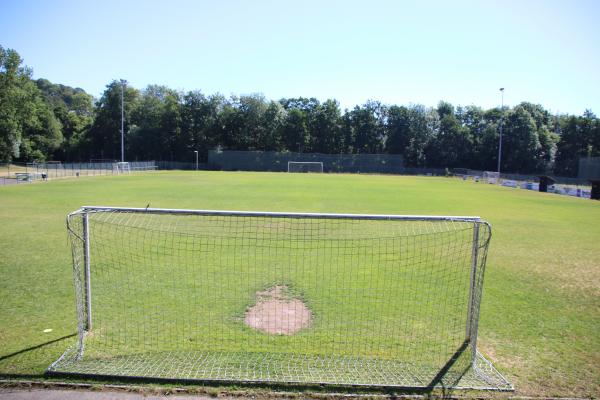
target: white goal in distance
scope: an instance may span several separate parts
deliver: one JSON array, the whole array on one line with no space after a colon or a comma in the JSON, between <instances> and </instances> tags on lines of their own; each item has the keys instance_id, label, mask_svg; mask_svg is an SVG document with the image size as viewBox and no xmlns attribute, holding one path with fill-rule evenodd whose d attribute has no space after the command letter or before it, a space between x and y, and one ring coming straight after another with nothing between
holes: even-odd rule
<instances>
[{"instance_id":1,"label":"white goal in distance","mask_svg":"<svg viewBox=\"0 0 600 400\"><path fill-rule=\"evenodd\" d=\"M118 174L122 174L127 173L128 175L131 171L129 162L117 162L113 164L113 173Z\"/></svg>"},{"instance_id":2,"label":"white goal in distance","mask_svg":"<svg viewBox=\"0 0 600 400\"><path fill-rule=\"evenodd\" d=\"M56 374L206 381L257 382L436 388L467 388L509 390L513 388L477 349L477 335L486 256L491 236L491 226L478 217L303 213L160 209L87 206L69 215L67 227L72 248L79 339L48 370Z\"/></svg>"},{"instance_id":3,"label":"white goal in distance","mask_svg":"<svg viewBox=\"0 0 600 400\"><path fill-rule=\"evenodd\" d=\"M310 162L288 161L288 172L300 172L305 173L309 172L318 173L323 173L323 162Z\"/></svg>"},{"instance_id":4,"label":"white goal in distance","mask_svg":"<svg viewBox=\"0 0 600 400\"><path fill-rule=\"evenodd\" d=\"M488 183L491 184L495 184L499 183L500 174L498 172L490 171L484 171L483 174L483 180Z\"/></svg>"}]
</instances>

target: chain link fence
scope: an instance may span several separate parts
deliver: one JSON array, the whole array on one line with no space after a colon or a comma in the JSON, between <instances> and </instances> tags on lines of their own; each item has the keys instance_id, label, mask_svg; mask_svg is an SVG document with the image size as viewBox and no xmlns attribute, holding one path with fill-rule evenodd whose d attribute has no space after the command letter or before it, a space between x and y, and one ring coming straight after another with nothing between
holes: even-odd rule
<instances>
[{"instance_id":1,"label":"chain link fence","mask_svg":"<svg viewBox=\"0 0 600 400\"><path fill-rule=\"evenodd\" d=\"M579 159L578 178L590 181L595 180L600 182L600 157L583 157Z\"/></svg>"},{"instance_id":2,"label":"chain link fence","mask_svg":"<svg viewBox=\"0 0 600 400\"><path fill-rule=\"evenodd\" d=\"M22 163L0 164L0 185L5 185L29 183L37 181L42 181L65 178L94 176L111 175L120 173L115 168L115 162L64 163L56 162L51 162L47 163ZM130 172L149 171L158 169L155 161L137 161L129 163Z\"/></svg>"},{"instance_id":3,"label":"chain link fence","mask_svg":"<svg viewBox=\"0 0 600 400\"><path fill-rule=\"evenodd\" d=\"M262 151L224 151L210 150L208 156L208 164L222 170L231 171L237 170L242 171L262 171L285 172L288 168L288 162L323 162L323 172L360 173L394 173L399 174L405 171L402 156L389 154L329 154Z\"/></svg>"}]
</instances>

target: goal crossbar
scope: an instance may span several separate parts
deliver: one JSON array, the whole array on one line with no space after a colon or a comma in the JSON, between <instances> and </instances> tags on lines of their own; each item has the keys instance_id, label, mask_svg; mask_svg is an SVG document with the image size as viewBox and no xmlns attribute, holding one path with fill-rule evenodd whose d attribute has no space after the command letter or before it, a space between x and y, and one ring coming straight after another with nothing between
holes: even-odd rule
<instances>
[{"instance_id":1,"label":"goal crossbar","mask_svg":"<svg viewBox=\"0 0 600 400\"><path fill-rule=\"evenodd\" d=\"M112 211L129 212L139 212L155 214L169 214L192 215L215 216L235 216L258 217L287 218L309 218L332 219L376 220L393 220L416 221L450 221L481 222L480 216L442 216L420 215L373 214L356 214L334 213L311 213L289 212L244 211L222 210L171 209L161 208L145 208L123 207L95 206L82 206L81 209L69 215L90 212L108 212Z\"/></svg>"},{"instance_id":2,"label":"goal crossbar","mask_svg":"<svg viewBox=\"0 0 600 400\"><path fill-rule=\"evenodd\" d=\"M210 381L321 384L360 386L513 390L510 384L476 348L486 255L491 236L491 225L477 216L450 216L318 213L84 206L66 217L72 252L78 331L78 341L47 369L50 374L102 377L119 377L187 381Z\"/></svg>"}]
</instances>

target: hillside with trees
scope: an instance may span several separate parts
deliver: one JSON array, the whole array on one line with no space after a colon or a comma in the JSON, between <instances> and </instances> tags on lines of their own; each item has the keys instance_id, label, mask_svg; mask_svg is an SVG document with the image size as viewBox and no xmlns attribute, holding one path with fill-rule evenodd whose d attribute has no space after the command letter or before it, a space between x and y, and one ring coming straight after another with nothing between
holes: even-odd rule
<instances>
[{"instance_id":1,"label":"hillside with trees","mask_svg":"<svg viewBox=\"0 0 600 400\"><path fill-rule=\"evenodd\" d=\"M502 171L518 173L552 173L563 176L576 176L579 156L600 156L600 120L588 109L581 115L553 115L540 105L524 102L512 107L485 109L474 105L458 106L442 101L435 107L420 105L389 105L373 100L343 111L334 98L321 102L314 98L291 98L272 100L258 94L224 96L196 91L182 92L163 86L151 85L141 90L124 85L126 154L128 160L149 160L192 161L196 149L204 160L210 149L239 150L264 150L325 153L379 153L402 154L407 166L445 168L458 167L485 170L496 170L500 124L503 124L503 146ZM109 83L99 99L94 99L82 89L52 83L44 79L32 80L32 69L25 66L17 51L0 47L0 162L57 160L66 161L87 161L91 159L118 159L120 154L121 104L121 82L116 80Z\"/></svg>"}]
</instances>

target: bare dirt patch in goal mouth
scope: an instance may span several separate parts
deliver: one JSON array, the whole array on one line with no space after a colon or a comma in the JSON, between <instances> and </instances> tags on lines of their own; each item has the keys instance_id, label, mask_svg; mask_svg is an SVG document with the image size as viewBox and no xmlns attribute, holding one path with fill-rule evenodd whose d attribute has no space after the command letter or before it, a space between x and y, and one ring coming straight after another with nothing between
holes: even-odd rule
<instances>
[{"instance_id":1,"label":"bare dirt patch in goal mouth","mask_svg":"<svg viewBox=\"0 0 600 400\"><path fill-rule=\"evenodd\" d=\"M309 326L312 320L312 314L310 310L300 299L292 297L289 293L288 287L284 285L278 285L256 293L256 304L248 309L245 314L244 323L248 326L259 331L269 334L278 335L292 335Z\"/></svg>"}]
</instances>

